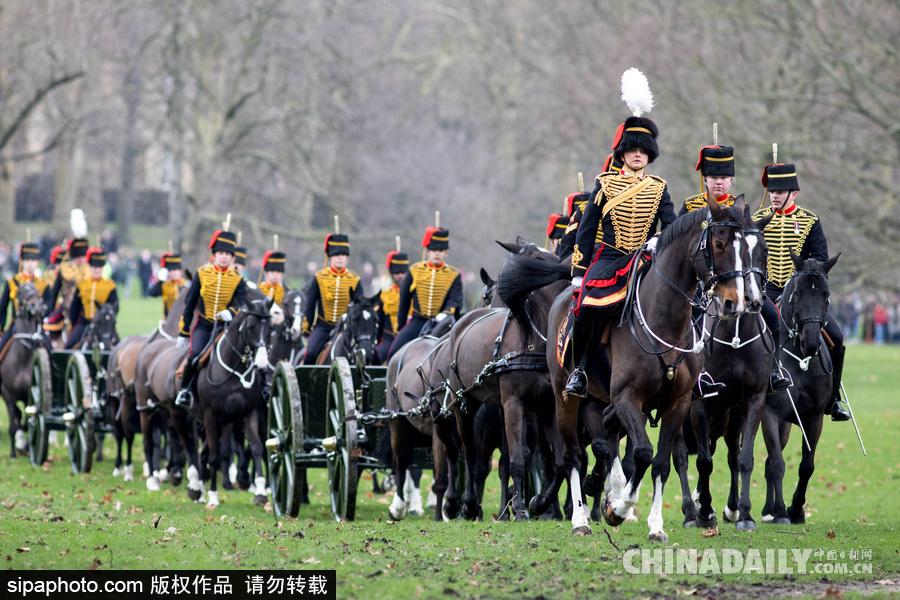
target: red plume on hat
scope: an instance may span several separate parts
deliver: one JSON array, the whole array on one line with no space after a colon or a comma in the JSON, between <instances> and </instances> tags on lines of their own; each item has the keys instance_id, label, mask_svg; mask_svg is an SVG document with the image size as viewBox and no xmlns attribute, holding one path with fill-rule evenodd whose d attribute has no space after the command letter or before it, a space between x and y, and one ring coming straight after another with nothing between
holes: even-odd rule
<instances>
[{"instance_id":1,"label":"red plume on hat","mask_svg":"<svg viewBox=\"0 0 900 600\"><path fill-rule=\"evenodd\" d=\"M324 247L324 251L327 255L329 241L333 234L327 234L325 238Z\"/></svg>"},{"instance_id":2,"label":"red plume on hat","mask_svg":"<svg viewBox=\"0 0 900 600\"><path fill-rule=\"evenodd\" d=\"M160 260L161 265L163 268L167 268L166 262L168 258L172 256L173 253L167 251L162 254Z\"/></svg>"},{"instance_id":3,"label":"red plume on hat","mask_svg":"<svg viewBox=\"0 0 900 600\"><path fill-rule=\"evenodd\" d=\"M434 234L441 230L440 228L435 226L427 226L425 234L422 241L422 247L427 247L431 243L431 239Z\"/></svg>"},{"instance_id":4,"label":"red plume on hat","mask_svg":"<svg viewBox=\"0 0 900 600\"><path fill-rule=\"evenodd\" d=\"M269 259L275 251L270 250L270 251L265 252L262 263L264 267L265 266Z\"/></svg>"},{"instance_id":5,"label":"red plume on hat","mask_svg":"<svg viewBox=\"0 0 900 600\"><path fill-rule=\"evenodd\" d=\"M387 255L386 264L386 268L389 272L390 270L391 264L393 257L397 255L399 252L395 250L391 250Z\"/></svg>"},{"instance_id":6,"label":"red plume on hat","mask_svg":"<svg viewBox=\"0 0 900 600\"><path fill-rule=\"evenodd\" d=\"M216 241L218 237L222 232L221 230L216 230L213 234L209 245L209 249L211 250L215 244Z\"/></svg>"},{"instance_id":7,"label":"red plume on hat","mask_svg":"<svg viewBox=\"0 0 900 600\"><path fill-rule=\"evenodd\" d=\"M550 237L556 227L558 221L565 218L564 216L556 213L552 213L549 217L546 233L547 236Z\"/></svg>"},{"instance_id":8,"label":"red plume on hat","mask_svg":"<svg viewBox=\"0 0 900 600\"><path fill-rule=\"evenodd\" d=\"M50 257L50 263L55 264L62 261L62 256L66 250L59 246L55 246L51 252Z\"/></svg>"}]
</instances>

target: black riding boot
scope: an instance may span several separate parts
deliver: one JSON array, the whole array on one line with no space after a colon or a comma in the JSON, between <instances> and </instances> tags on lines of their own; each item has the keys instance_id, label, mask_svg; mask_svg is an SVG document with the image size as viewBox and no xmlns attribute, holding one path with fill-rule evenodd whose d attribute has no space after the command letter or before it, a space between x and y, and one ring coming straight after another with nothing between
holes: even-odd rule
<instances>
[{"instance_id":1,"label":"black riding boot","mask_svg":"<svg viewBox=\"0 0 900 600\"><path fill-rule=\"evenodd\" d=\"M585 365L589 347L593 336L593 320L586 316L580 318L576 317L574 322L571 341L574 368L568 378L565 389L566 395L575 397L584 398L587 394L588 381L585 369Z\"/></svg>"},{"instance_id":2,"label":"black riding boot","mask_svg":"<svg viewBox=\"0 0 900 600\"><path fill-rule=\"evenodd\" d=\"M791 386L792 382L790 378L786 377L777 358L773 358L773 367L769 382L769 393L774 393Z\"/></svg>"},{"instance_id":3,"label":"black riding boot","mask_svg":"<svg viewBox=\"0 0 900 600\"><path fill-rule=\"evenodd\" d=\"M175 402L175 406L185 409L189 409L193 402L192 386L195 372L193 361L190 357L186 360L183 372L181 388L176 397Z\"/></svg>"},{"instance_id":4,"label":"black riding boot","mask_svg":"<svg viewBox=\"0 0 900 600\"><path fill-rule=\"evenodd\" d=\"M767 297L763 305L761 312L763 319L775 340L778 338L777 332L780 330L781 322L778 310L771 298ZM777 353L773 358L773 366L769 381L769 393L775 393L792 385L792 381L785 374L782 369Z\"/></svg>"},{"instance_id":5,"label":"black riding boot","mask_svg":"<svg viewBox=\"0 0 900 600\"><path fill-rule=\"evenodd\" d=\"M833 421L846 421L851 419L851 414L842 408L841 403L841 397L840 392L842 372L845 354L845 348L842 344L840 347L836 346L830 349L833 368L833 382L832 401L830 413Z\"/></svg>"}]
</instances>

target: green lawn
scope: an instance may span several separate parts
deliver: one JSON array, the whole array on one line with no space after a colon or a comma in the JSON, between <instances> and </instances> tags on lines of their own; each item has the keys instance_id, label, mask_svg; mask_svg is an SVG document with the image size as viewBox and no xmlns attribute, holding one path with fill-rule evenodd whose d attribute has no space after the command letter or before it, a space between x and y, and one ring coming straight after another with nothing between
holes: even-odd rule
<instances>
[{"instance_id":1,"label":"green lawn","mask_svg":"<svg viewBox=\"0 0 900 600\"><path fill-rule=\"evenodd\" d=\"M386 515L391 496L373 495L367 479L360 483L356 522L336 523L331 515L324 470L312 471L312 505L302 507L299 518L278 520L270 509L253 506L247 492L223 492L215 511L189 501L183 487L148 493L142 479L127 484L112 476L113 443L106 445L106 457L90 474L72 475L64 445L52 446L47 464L34 469L23 456L12 462L5 451L0 461L0 556L11 569L271 569L332 568L338 570L338 598L454 597L493 598L669 597L693 595L722 598L822 597L832 587L831 595L896 597L900 575L900 503L896 502L900 472L900 419L895 396L900 387L900 347L851 346L844 377L869 453L863 458L851 424L826 422L809 495L806 526L759 526L759 532L737 534L733 526L720 522L720 536L703 537L701 531L681 529L680 496L674 469L667 488L663 513L670 541L664 548L648 543L646 521L652 489L647 480L637 510L639 521L614 528L595 522L591 537L572 537L569 522L500 523L491 521L438 523L416 516L394 524ZM666 548L673 558L713 549L721 559L725 550L747 559L767 550L811 550L810 570L819 565L820 572L782 574L753 572L715 575L667 574L629 575L623 561L629 550L660 549L663 562ZM124 299L120 316L120 334L149 332L161 316L159 300ZM757 440L752 512L758 521L766 487L761 468L765 455L761 437ZM724 456L717 455L713 486L714 501L721 518L727 487ZM792 491L800 452L800 437L794 435L785 456L789 467L785 487ZM486 488L485 515L499 511L499 484L494 470ZM828 574L821 569L834 563L867 564L872 573ZM829 551L846 557L827 560ZM872 554L869 560L859 560L862 551ZM4 417L3 442L8 442ZM135 455L141 456L139 435Z\"/></svg>"}]
</instances>

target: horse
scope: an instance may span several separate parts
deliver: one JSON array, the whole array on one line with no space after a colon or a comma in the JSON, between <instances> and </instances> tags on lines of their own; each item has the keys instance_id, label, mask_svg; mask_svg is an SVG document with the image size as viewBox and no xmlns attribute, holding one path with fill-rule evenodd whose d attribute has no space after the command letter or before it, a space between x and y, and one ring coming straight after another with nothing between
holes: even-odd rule
<instances>
[{"instance_id":1,"label":"horse","mask_svg":"<svg viewBox=\"0 0 900 600\"><path fill-rule=\"evenodd\" d=\"M116 318L118 306L112 303L106 303L98 306L93 318L86 329L81 343L79 347L84 351L91 350L96 347L102 352L111 350L113 346L119 342L119 338L116 328Z\"/></svg>"},{"instance_id":2,"label":"horse","mask_svg":"<svg viewBox=\"0 0 900 600\"><path fill-rule=\"evenodd\" d=\"M266 483L262 468L264 449L260 433L260 414L265 411L261 391L261 378L257 372L267 366L267 343L270 327L270 300L259 291L250 289L247 294L246 303L226 326L221 336L214 336L209 363L197 372L197 400L188 412L203 423L206 436L203 453L207 458L202 463L187 426L186 414L179 408L170 409L177 432L185 448L190 464L188 494L193 500L200 500L204 494L200 476L208 471L210 483L207 506L213 507L219 505L217 477L220 466L220 443L227 427L242 427L252 452L255 471L258 475L255 484L254 504L264 505L267 500L265 493ZM174 371L171 378L175 382Z\"/></svg>"},{"instance_id":3,"label":"horse","mask_svg":"<svg viewBox=\"0 0 900 600\"><path fill-rule=\"evenodd\" d=\"M767 488L766 501L762 511L763 522L779 524L801 524L805 522L804 507L807 487L815 467L815 453L823 426L824 414L831 401L833 381L830 357L822 335L830 295L828 275L840 256L836 255L823 262L801 259L791 250L795 272L786 285L779 305L783 321L779 343L785 357L783 364L793 380L793 387L768 396L762 416L762 429L768 455L765 465ZM806 436L798 472L799 477L790 508L786 509L783 494L783 482L785 467L783 452L791 433L791 424L799 425Z\"/></svg>"},{"instance_id":4,"label":"horse","mask_svg":"<svg viewBox=\"0 0 900 600\"><path fill-rule=\"evenodd\" d=\"M447 347L438 356L432 369L433 400L443 394L455 399L443 407L433 402L432 409L438 414L446 414L449 409L455 417L462 444L466 470L466 482L461 508L463 517L476 520L481 514L481 490L486 473L478 460L478 442L474 437L475 420L482 404L502 408L505 434L509 455L509 473L513 479L512 512L518 520L527 518L524 499L526 466L530 453L526 440L526 426L529 413L536 413L553 456L561 456L562 443L556 430L551 388L542 345L546 340L531 345L522 343L534 328L543 332L547 319L528 322L525 326L529 333L525 334L520 323L511 319L508 308L497 306L499 298L492 298L492 308L473 310L461 318L451 331ZM534 261L559 261L556 256L518 237L516 244L497 242L513 256L526 257ZM548 288L535 291L549 299L555 296L565 284L551 284ZM452 473L450 485L455 485Z\"/></svg>"},{"instance_id":5,"label":"horse","mask_svg":"<svg viewBox=\"0 0 900 600\"><path fill-rule=\"evenodd\" d=\"M714 319L703 319L708 340L704 356L705 369L714 380L726 386L716 394L706 397L695 397L690 408L690 419L686 419L673 454L673 461L682 485L682 509L685 516L684 527L717 527L717 520L712 504L710 484L716 441L723 436L728 449L728 463L731 473L730 491L724 513L725 521L735 522L737 531L756 531L755 523L750 514L751 503L749 495L754 460L753 449L767 392L772 363L775 340L766 328L760 312L763 306L767 252L763 231L771 216L742 231L748 242L746 255L742 258L745 290L746 312L726 326ZM685 440L689 441L697 455L696 461L699 478L696 494L692 495L687 477L687 447Z\"/></svg>"},{"instance_id":6,"label":"horse","mask_svg":"<svg viewBox=\"0 0 900 600\"><path fill-rule=\"evenodd\" d=\"M703 365L699 351L704 347L692 321L693 296L699 279L707 292L704 296L704 311L723 319L734 319L745 311L740 263L748 245L742 233L749 225L742 196L728 209L708 198L708 209L685 214L663 231L649 267L634 278L619 327L611 327L605 349L611 369L608 392L595 352L586 402L599 400L613 405L604 424L618 442L616 428L621 425L633 443L634 470L626 477L618 456L618 443L606 447L615 453L609 476L609 489L601 504L605 520L613 526L622 523L638 500L641 480L652 463L653 500L648 519L650 541L667 543L662 516L663 490L670 471L672 446L690 407L690 394ZM561 324L572 315L574 287L568 286L548 305L544 298L532 298L528 292L570 277L570 267L565 264L512 255L500 275L499 292L525 333L530 331L529 324L550 314L548 334L556 343L547 345L547 360L556 401L556 421L564 443L563 466L573 498L572 531L576 536L591 534L580 474L582 455L579 426L580 398L563 396L571 360L557 361L557 347L562 343L560 355L565 356L565 327L558 338ZM559 490L562 478L557 476L553 484L532 500L530 505L539 513ZM662 422L656 456L645 429L644 416L655 412L650 424ZM605 479L604 462L599 456L600 480Z\"/></svg>"},{"instance_id":7,"label":"horse","mask_svg":"<svg viewBox=\"0 0 900 600\"><path fill-rule=\"evenodd\" d=\"M360 351L366 365L380 365L375 338L378 325L374 308L378 295L371 297L361 296L351 301L346 312L333 329L332 338L320 354L316 362L317 365L330 365L336 357L351 357Z\"/></svg>"},{"instance_id":8,"label":"horse","mask_svg":"<svg viewBox=\"0 0 900 600\"><path fill-rule=\"evenodd\" d=\"M27 283L17 287L17 309L12 337L6 349L0 349L0 390L5 400L9 417L10 458L16 458L18 451L24 455L27 447L25 432L21 422L22 414L17 402L27 402L32 381L32 366L36 349L41 343L42 330L41 326L45 309L42 296L34 285Z\"/></svg>"},{"instance_id":9,"label":"horse","mask_svg":"<svg viewBox=\"0 0 900 600\"><path fill-rule=\"evenodd\" d=\"M128 336L113 347L108 361L105 391L106 404L113 427L113 433L117 445L113 476L123 476L124 481L133 481L132 449L135 431L140 428L140 422L134 423L133 417L137 416L135 394L135 376L138 359L150 336L145 334ZM122 458L123 444L125 448L125 462Z\"/></svg>"}]
</instances>

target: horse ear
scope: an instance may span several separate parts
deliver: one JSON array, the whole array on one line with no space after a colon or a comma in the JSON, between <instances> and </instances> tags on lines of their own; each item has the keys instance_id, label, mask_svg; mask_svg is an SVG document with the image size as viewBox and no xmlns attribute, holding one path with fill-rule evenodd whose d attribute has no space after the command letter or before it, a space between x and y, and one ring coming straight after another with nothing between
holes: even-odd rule
<instances>
[{"instance_id":1,"label":"horse ear","mask_svg":"<svg viewBox=\"0 0 900 600\"><path fill-rule=\"evenodd\" d=\"M713 216L713 220L716 220L717 216L723 212L721 207L714 197L711 192L707 191L706 196L707 205L711 211Z\"/></svg>"},{"instance_id":2,"label":"horse ear","mask_svg":"<svg viewBox=\"0 0 900 600\"><path fill-rule=\"evenodd\" d=\"M768 215L758 220L753 221L755 227L763 231L769 224L775 215L774 211Z\"/></svg>"},{"instance_id":3,"label":"horse ear","mask_svg":"<svg viewBox=\"0 0 900 600\"><path fill-rule=\"evenodd\" d=\"M803 269L804 261L796 253L793 248L789 248L790 257L795 267L795 270L799 271Z\"/></svg>"},{"instance_id":4,"label":"horse ear","mask_svg":"<svg viewBox=\"0 0 900 600\"><path fill-rule=\"evenodd\" d=\"M744 215L747 210L747 207L744 194L741 194L735 198L735 201L733 206L740 214Z\"/></svg>"},{"instance_id":5,"label":"horse ear","mask_svg":"<svg viewBox=\"0 0 900 600\"><path fill-rule=\"evenodd\" d=\"M484 285L488 286L492 286L496 283L490 276L483 267L480 270L481 279Z\"/></svg>"},{"instance_id":6,"label":"horse ear","mask_svg":"<svg viewBox=\"0 0 900 600\"><path fill-rule=\"evenodd\" d=\"M509 252L514 254L517 253L519 249L516 245L508 243L495 240L498 245L499 245Z\"/></svg>"},{"instance_id":7,"label":"horse ear","mask_svg":"<svg viewBox=\"0 0 900 600\"><path fill-rule=\"evenodd\" d=\"M831 269L837 262L841 254L842 253L838 253L838 254L828 259L823 265L824 271L827 275Z\"/></svg>"}]
</instances>

